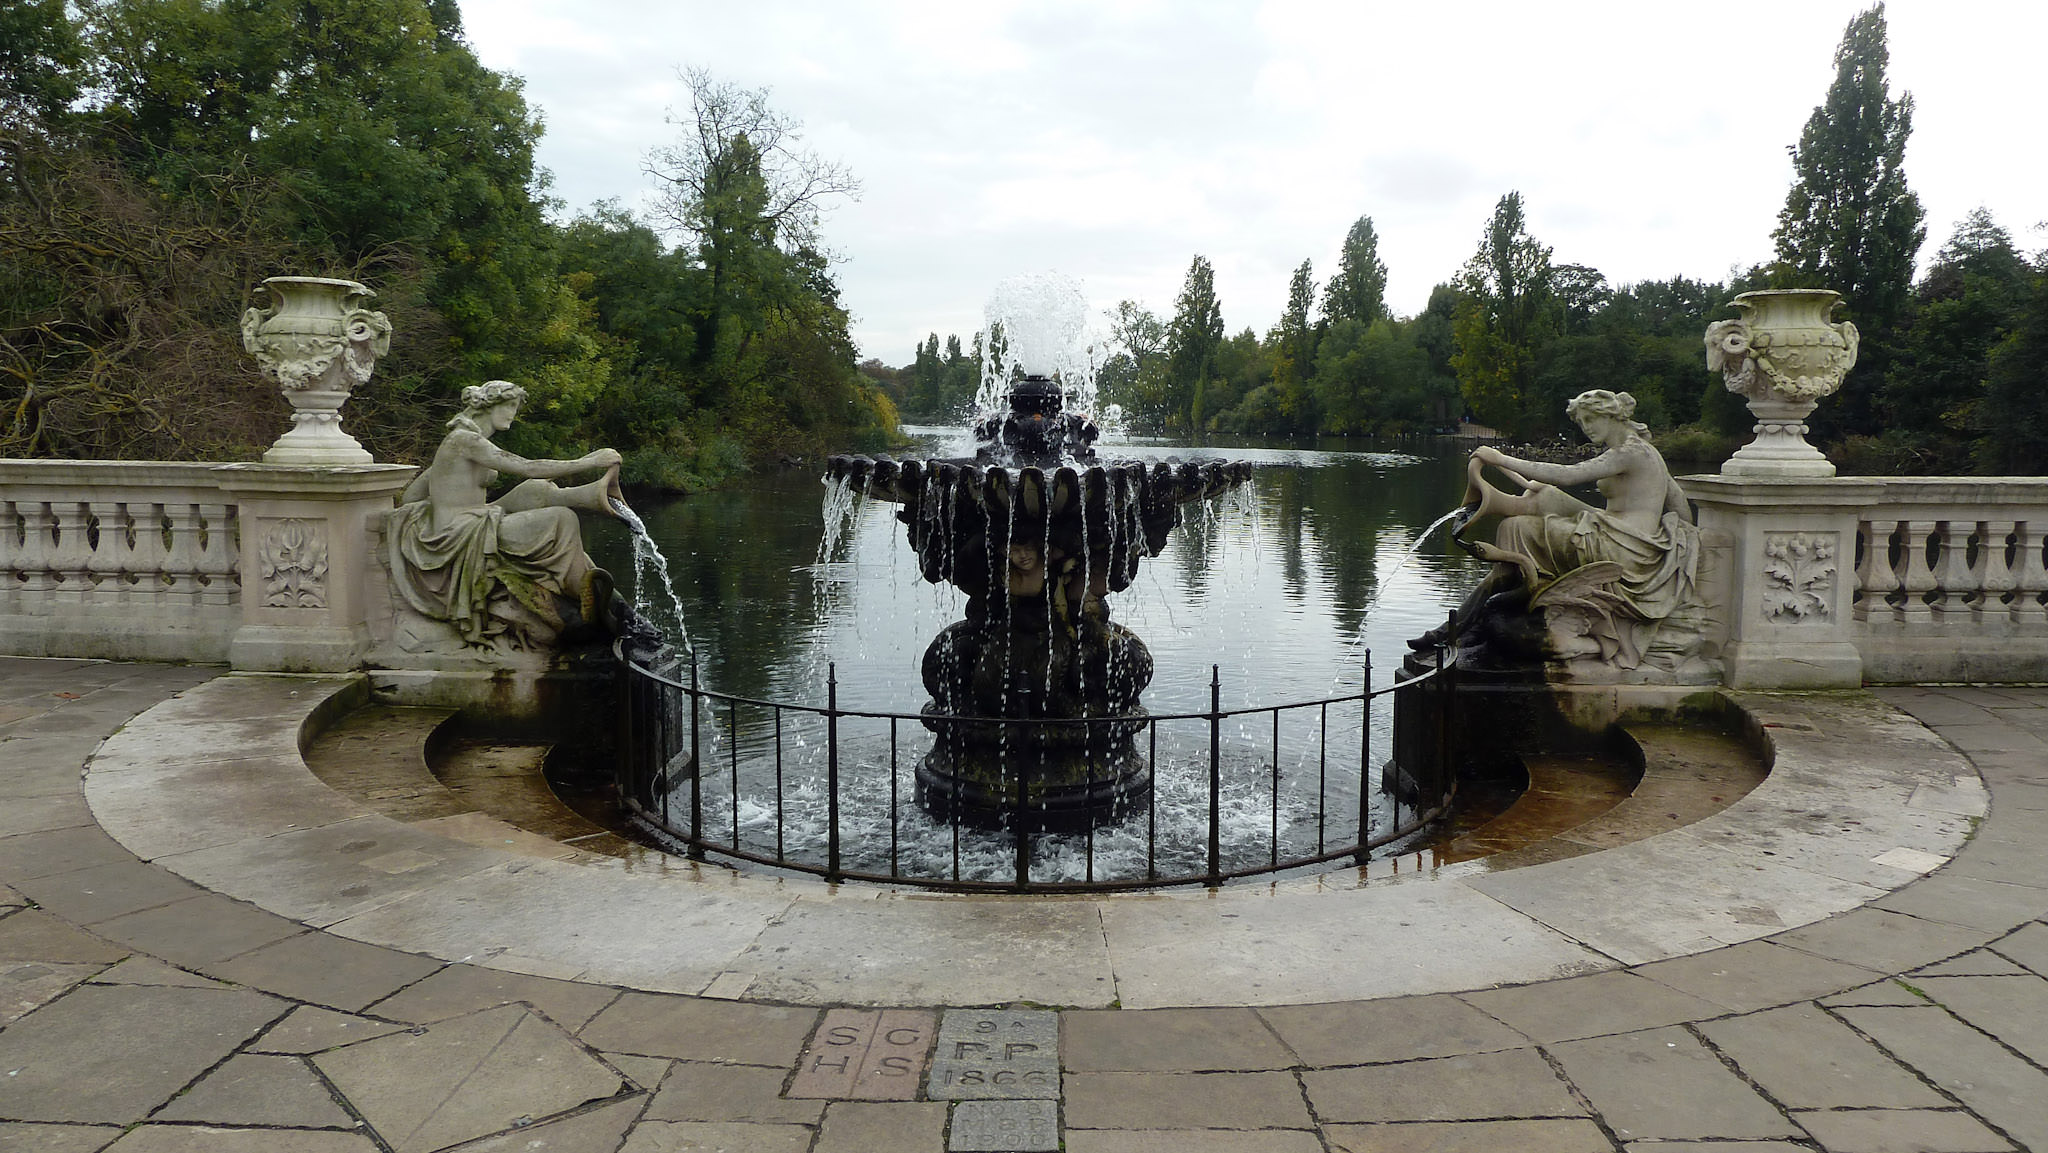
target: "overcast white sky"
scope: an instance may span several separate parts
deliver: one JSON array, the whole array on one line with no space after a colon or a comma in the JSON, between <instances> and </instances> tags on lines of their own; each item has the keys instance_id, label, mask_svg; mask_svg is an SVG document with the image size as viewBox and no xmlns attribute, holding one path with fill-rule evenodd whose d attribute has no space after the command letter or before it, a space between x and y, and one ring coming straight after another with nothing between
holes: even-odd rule
<instances>
[{"instance_id":1,"label":"overcast white sky","mask_svg":"<svg viewBox=\"0 0 2048 1153\"><path fill-rule=\"evenodd\" d=\"M1533 234L1565 262L1595 266L1614 284L1679 275L1713 280L1763 258L1792 173L1787 151L1833 76L1832 51L1864 0L1789 0L1782 4L1457 2L974 0L926 3L591 0L463 0L468 37L487 66L520 75L548 127L538 154L572 213L605 198L639 209L652 194L643 156L676 136L664 114L690 107L678 69L697 65L746 88L769 87L775 108L804 122L804 144L851 167L865 192L831 212L824 229L861 353L903 365L926 332L971 334L994 284L1017 273L1056 270L1080 279L1097 312L1129 297L1167 316L1194 254L1210 257L1228 328L1267 330L1282 309L1289 273L1306 257L1325 280L1347 228L1361 214L1374 218L1395 311L1411 314L1468 259L1499 196L1522 191ZM1917 104L1906 172L1929 214L1925 263L1968 209L1986 205L2029 252L2048 244L2048 154L2039 145L2039 72L2048 24L2043 0L1893 0L1888 6L1891 92L1911 91Z\"/></svg>"}]
</instances>

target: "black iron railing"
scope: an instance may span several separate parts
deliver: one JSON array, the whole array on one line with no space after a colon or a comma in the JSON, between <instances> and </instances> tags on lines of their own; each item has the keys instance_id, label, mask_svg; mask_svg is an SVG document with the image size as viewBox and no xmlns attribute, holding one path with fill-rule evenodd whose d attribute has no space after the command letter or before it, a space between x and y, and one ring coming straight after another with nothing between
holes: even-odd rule
<instances>
[{"instance_id":1,"label":"black iron railing","mask_svg":"<svg viewBox=\"0 0 2048 1153\"><path fill-rule=\"evenodd\" d=\"M824 706L753 699L703 688L695 663L658 669L623 658L618 783L625 812L656 844L694 857L715 856L826 877L964 890L1055 892L1208 884L1353 858L1414 836L1447 813L1456 791L1451 700L1456 671L1440 654L1416 676L1375 689L1369 652L1361 690L1308 701L1224 709L1221 678L1213 666L1206 711L1143 715L1135 742L1151 771L1154 792L1102 827L1057 834L964 825L957 805L948 819L933 819L917 802L912 771L948 721L981 726L1106 726L1130 727L1135 719L961 718L840 707L836 669L829 672ZM1392 746L1374 737L1375 700L1399 693L1406 764L1386 766L1384 790L1373 761ZM1013 773L1022 799L1025 772Z\"/></svg>"}]
</instances>

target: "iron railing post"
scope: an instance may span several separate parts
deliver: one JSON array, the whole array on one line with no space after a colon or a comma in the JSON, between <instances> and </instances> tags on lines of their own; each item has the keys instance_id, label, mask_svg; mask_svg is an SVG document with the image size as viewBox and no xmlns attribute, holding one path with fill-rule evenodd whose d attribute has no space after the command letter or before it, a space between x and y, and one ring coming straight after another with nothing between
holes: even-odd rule
<instances>
[{"instance_id":1,"label":"iron railing post","mask_svg":"<svg viewBox=\"0 0 2048 1153\"><path fill-rule=\"evenodd\" d=\"M1024 759L1020 756L1014 764L1015 788L1013 831L1015 842L1014 879L1019 891L1029 887L1030 843L1025 818L1029 797ZM1020 719L1027 720L1031 717L1031 693L1029 687L1020 684L1017 695ZM1039 743L1039 756L1044 757L1043 742L1032 742L1027 739L1027 743Z\"/></svg>"},{"instance_id":2,"label":"iron railing post","mask_svg":"<svg viewBox=\"0 0 2048 1153\"><path fill-rule=\"evenodd\" d=\"M1220 705L1220 666L1212 664L1212 673L1210 709L1208 716L1210 741L1209 762L1209 803L1207 841L1207 882L1212 888L1220 884L1220 723L1222 716Z\"/></svg>"},{"instance_id":3,"label":"iron railing post","mask_svg":"<svg viewBox=\"0 0 2048 1153\"><path fill-rule=\"evenodd\" d=\"M1371 651L1366 649L1363 669L1363 690L1361 698L1361 745L1358 788L1358 826L1359 864L1365 864L1365 846L1370 840L1370 714L1373 701ZM1395 820L1398 825L1398 782L1393 803Z\"/></svg>"},{"instance_id":4,"label":"iron railing post","mask_svg":"<svg viewBox=\"0 0 2048 1153\"><path fill-rule=\"evenodd\" d=\"M691 682L689 694L691 751L689 763L692 788L690 833L688 842L691 847L690 857L701 859L702 823L702 776L700 720L699 669L696 655L693 651L691 658Z\"/></svg>"},{"instance_id":5,"label":"iron railing post","mask_svg":"<svg viewBox=\"0 0 2048 1153\"><path fill-rule=\"evenodd\" d=\"M828 699L826 712L828 785L827 881L841 880L841 859L838 722L836 666L836 662L828 664Z\"/></svg>"},{"instance_id":6,"label":"iron railing post","mask_svg":"<svg viewBox=\"0 0 2048 1153\"><path fill-rule=\"evenodd\" d=\"M1452 612L1448 621L1444 621L1444 642L1436 648L1436 747L1436 796L1441 806L1450 778L1455 775L1449 763L1450 753L1450 682L1444 673L1444 650L1455 644L1458 633L1458 614ZM1449 661L1453 668L1458 668L1458 661Z\"/></svg>"}]
</instances>

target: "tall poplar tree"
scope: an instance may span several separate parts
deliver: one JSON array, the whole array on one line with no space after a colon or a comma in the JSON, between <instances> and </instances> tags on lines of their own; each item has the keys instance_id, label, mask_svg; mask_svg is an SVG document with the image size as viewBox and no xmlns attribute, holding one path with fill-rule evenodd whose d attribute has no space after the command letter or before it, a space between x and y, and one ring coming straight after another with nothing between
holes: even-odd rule
<instances>
[{"instance_id":1,"label":"tall poplar tree","mask_svg":"<svg viewBox=\"0 0 2048 1153\"><path fill-rule=\"evenodd\" d=\"M1205 393L1216 374L1216 357L1223 340L1224 325L1215 291L1213 267L1205 256L1194 256L1168 330L1167 380L1170 422L1199 434L1205 418Z\"/></svg>"},{"instance_id":2,"label":"tall poplar tree","mask_svg":"<svg viewBox=\"0 0 2048 1153\"><path fill-rule=\"evenodd\" d=\"M1332 276L1325 289L1324 306L1325 317L1330 320L1345 318L1356 319L1368 325L1387 315L1384 299L1387 280L1387 269L1377 252L1377 235L1370 216L1362 216L1350 227L1340 252L1338 273Z\"/></svg>"},{"instance_id":3,"label":"tall poplar tree","mask_svg":"<svg viewBox=\"0 0 2048 1153\"><path fill-rule=\"evenodd\" d=\"M1528 234L1520 192L1510 192L1500 199L1478 249L1460 276L1452 362L1467 408L1480 421L1508 431L1524 431L1526 424L1543 424L1549 414L1530 414L1524 410L1534 382L1537 344L1554 327L1551 249Z\"/></svg>"},{"instance_id":4,"label":"tall poplar tree","mask_svg":"<svg viewBox=\"0 0 2048 1153\"><path fill-rule=\"evenodd\" d=\"M1911 293L1915 257L1925 237L1924 209L1907 184L1903 163L1913 108L1911 94L1889 99L1886 71L1888 52L1882 3L1854 17L1835 53L1836 74L1823 104L1814 109L1792 154L1796 175L1774 233L1780 276L1792 286L1828 287L1843 293L1850 316L1868 332L1881 332L1898 318Z\"/></svg>"}]
</instances>

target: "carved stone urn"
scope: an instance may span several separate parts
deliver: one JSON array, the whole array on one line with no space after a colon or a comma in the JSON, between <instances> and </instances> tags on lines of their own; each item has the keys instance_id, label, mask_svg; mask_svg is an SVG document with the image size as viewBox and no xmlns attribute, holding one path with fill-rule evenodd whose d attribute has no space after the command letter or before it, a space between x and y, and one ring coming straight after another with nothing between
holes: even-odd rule
<instances>
[{"instance_id":1,"label":"carved stone urn","mask_svg":"<svg viewBox=\"0 0 2048 1153\"><path fill-rule=\"evenodd\" d=\"M1808 428L1804 422L1819 400L1836 392L1857 357L1859 337L1853 323L1828 319L1840 294L1826 289L1759 290L1738 295L1732 302L1743 316L1710 324L1705 336L1709 369L1723 371L1726 388L1747 398L1749 408L1757 419L1754 438L1722 465L1722 475L1761 477L1834 477L1836 467L1805 439Z\"/></svg>"},{"instance_id":2,"label":"carved stone urn","mask_svg":"<svg viewBox=\"0 0 2048 1153\"><path fill-rule=\"evenodd\" d=\"M277 382L293 412L293 425L262 457L266 464L324 466L372 463L372 455L341 428L340 409L355 388L368 382L378 358L389 351L391 325L384 314L361 307L374 293L362 284L342 279L284 276L267 278L262 284L273 300L269 308L248 308L241 323L245 348L256 358L264 375Z\"/></svg>"}]
</instances>

